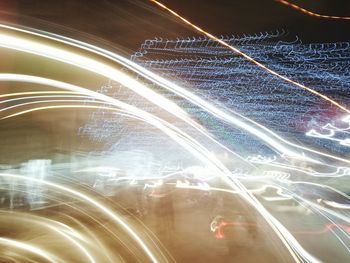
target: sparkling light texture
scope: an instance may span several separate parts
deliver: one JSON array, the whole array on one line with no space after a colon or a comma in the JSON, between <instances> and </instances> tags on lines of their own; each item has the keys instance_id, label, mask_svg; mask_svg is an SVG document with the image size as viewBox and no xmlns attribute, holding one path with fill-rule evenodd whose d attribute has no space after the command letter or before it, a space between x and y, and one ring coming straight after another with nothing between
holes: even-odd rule
<instances>
[{"instance_id":1,"label":"sparkling light texture","mask_svg":"<svg viewBox=\"0 0 350 263\"><path fill-rule=\"evenodd\" d=\"M260 123L276 132L283 137L299 141L306 145L317 147L325 147L327 151L341 155L347 150L346 145L348 124L344 118L344 113L305 91L295 88L293 84L285 83L278 78L259 68L212 40L201 38L193 38L172 40L157 38L144 41L141 48L132 58L136 62L166 78L174 80L178 84L188 87L195 94L227 109L235 111ZM348 105L350 99L347 93L349 86L349 74L348 70L350 54L349 49L350 43L304 44L299 41L291 42L283 42L284 32L263 33L252 36L238 37L221 37L225 42L238 47L243 51L273 69L301 83L313 87L318 91ZM230 146L241 145L244 156L254 152L264 155L273 153L265 145L245 133L235 130L223 123L221 129L210 115L178 98L171 93L164 93L167 98L174 99L189 112L211 127L210 131L224 139ZM126 129L122 119L114 120L105 119L102 126L98 123L94 124L101 114L108 116L104 111L95 114L91 123L85 127L85 132L98 139L109 138L112 145L112 140ZM156 109L144 102L141 98L126 91L113 82L109 82L98 92L122 97L127 101L151 111ZM309 137L311 129L322 132L322 125L338 125L338 133L343 143L335 143L316 136ZM142 142L146 144L150 141L145 138ZM125 130L125 134L130 134L130 130Z\"/></svg>"},{"instance_id":2,"label":"sparkling light texture","mask_svg":"<svg viewBox=\"0 0 350 263\"><path fill-rule=\"evenodd\" d=\"M76 68L87 74L110 80L96 92L84 87L84 81L63 81L33 73L0 72L0 81L3 86L28 88L1 94L0 122L9 123L44 114L50 119L67 112L92 113L90 121L79 129L79 139L87 137L98 147L91 151L70 153L64 156L67 160L36 159L24 161L17 166L1 166L0 182L3 187L0 203L5 209L0 215L1 225L19 232L1 237L2 259L24 261L27 257L59 262L95 262L136 261L169 262L176 261L171 254L179 256L178 243L190 253L205 243L219 257L220 241L230 258L237 249L236 242L251 249L257 244L264 246L273 257L294 262L320 262L334 252L340 260L346 258L350 249L348 180L350 173L348 154L349 116L341 105L348 105L349 43L323 44L303 44L299 42L283 42L284 33L259 34L254 36L214 38L164 39L146 40L139 51L130 60L117 54L86 43L53 34L20 29L3 25L0 34L1 49L63 65L69 69ZM315 236L322 236L317 244L312 241ZM68 120L74 115L66 114L63 119ZM28 89L39 86L42 91Z\"/></svg>"}]
</instances>

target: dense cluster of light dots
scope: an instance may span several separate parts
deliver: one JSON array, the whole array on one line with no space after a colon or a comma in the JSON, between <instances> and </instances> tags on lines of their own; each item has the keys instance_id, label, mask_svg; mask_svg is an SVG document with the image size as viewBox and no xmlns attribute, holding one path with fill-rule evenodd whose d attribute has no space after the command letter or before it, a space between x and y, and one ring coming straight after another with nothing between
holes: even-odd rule
<instances>
[{"instance_id":1,"label":"dense cluster of light dots","mask_svg":"<svg viewBox=\"0 0 350 263\"><path fill-rule=\"evenodd\" d=\"M296 139L302 142L316 147L321 146L334 153L343 153L345 146L318 137L310 138L304 134L313 129L319 129L327 123L336 124L344 117L344 113L335 107L309 93L279 79L232 52L213 40L201 37L171 40L159 38L146 40L132 57L134 61L164 77L175 81L188 88L197 95L215 102L223 107L237 111L243 115L253 119L286 137ZM220 37L226 42L237 47L242 51L275 71L281 72L286 76L305 85L310 86L317 91L347 105L350 100L348 93L350 74L347 69L350 63L350 43L303 44L298 39L294 41L282 41L286 36L285 31L252 35ZM153 137L148 128L140 126L132 132L125 127L125 121L121 118L106 117L107 113L102 110L95 113L90 123L82 128L83 134L89 134L97 140L106 140L112 147L121 147L121 143L114 144L116 137L125 138L122 134L134 137L130 142L140 145L149 143L147 136ZM173 100L195 116L228 145L241 145L242 151L269 154L269 149L249 135L233 129L224 123L219 123L203 111L188 104L169 93L163 94ZM110 82L101 88L100 92L124 98L129 102L142 107L152 112L154 107L130 92L124 90L114 82ZM98 121L100 113L105 117L102 124Z\"/></svg>"}]
</instances>

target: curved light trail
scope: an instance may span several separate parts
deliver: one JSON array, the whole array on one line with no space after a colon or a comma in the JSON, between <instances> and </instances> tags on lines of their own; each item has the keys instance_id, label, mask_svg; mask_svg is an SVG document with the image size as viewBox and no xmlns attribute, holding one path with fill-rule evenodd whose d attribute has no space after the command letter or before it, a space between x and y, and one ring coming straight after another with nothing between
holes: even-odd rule
<instances>
[{"instance_id":1,"label":"curved light trail","mask_svg":"<svg viewBox=\"0 0 350 263\"><path fill-rule=\"evenodd\" d=\"M26 181L30 181L49 186L60 190L82 199L94 206L109 217L116 223L122 227L128 233L129 233L145 252L152 261L153 262L158 262L155 256L152 252L137 234L134 230L115 213L97 201L81 192L75 190L65 186L46 181L37 179L35 178L31 178L19 175L9 174L0 173L0 177L11 177L17 179L21 179ZM45 254L40 251L41 255L45 255L45 257L51 259ZM12 244L16 245L19 243L14 243ZM7 241L9 240L4 240ZM15 242L17 241L12 241Z\"/></svg>"},{"instance_id":2,"label":"curved light trail","mask_svg":"<svg viewBox=\"0 0 350 263\"><path fill-rule=\"evenodd\" d=\"M325 15L320 14L316 13L313 12L285 0L274 0L279 3L287 6L292 8L293 9L310 16L318 18L330 19L339 20L350 20L350 17L344 16Z\"/></svg>"},{"instance_id":3,"label":"curved light trail","mask_svg":"<svg viewBox=\"0 0 350 263\"><path fill-rule=\"evenodd\" d=\"M23 250L37 255L49 261L50 262L57 263L61 262L61 261L57 259L57 258L43 250L37 247L27 244L23 242L18 241L6 238L0 237L0 244Z\"/></svg>"},{"instance_id":4,"label":"curved light trail","mask_svg":"<svg viewBox=\"0 0 350 263\"><path fill-rule=\"evenodd\" d=\"M68 38L44 32L46 35L39 33L0 24L2 28L20 32L53 40L91 52L118 63L134 71L144 77L166 89L180 96L208 112L214 116L237 127L243 129L257 137L282 155L289 156L318 163L318 161L307 156L303 153L299 153L283 145L285 143L293 147L338 160L343 162L350 163L350 160L346 160L338 157L297 145L287 141L265 127L233 111L229 114L218 108L187 90L159 76L121 56L114 53L83 42ZM61 53L54 48L27 40L14 38L5 34L5 38L2 42L2 46L27 52L47 57L54 59L59 56L58 60L86 69L111 79L124 85L153 103L184 121L196 129L202 134L222 147L225 147L214 139L201 127L187 116L187 114L175 104L158 94L156 97L151 97L156 93L139 82L137 86L133 86L136 80L129 83L130 78L123 73L104 65L99 67L101 63L92 59L85 60L83 59L79 60L80 55L70 56L70 52L65 52ZM15 81L16 76L4 75L1 79L11 81ZM117 79L118 74L122 74L127 79L124 81ZM281 143L267 135L266 131L283 142ZM226 148L229 151L242 160L243 158L236 153ZM247 121L258 127L246 124L245 121ZM17 81L22 81L20 76ZM113 75L114 70L118 72ZM9 36L12 40L7 40ZM171 104L171 109L167 106ZM109 70L104 71L105 67ZM160 96L163 99L159 100Z\"/></svg>"},{"instance_id":5,"label":"curved light trail","mask_svg":"<svg viewBox=\"0 0 350 263\"><path fill-rule=\"evenodd\" d=\"M229 185L240 193L244 199L254 207L265 219L281 240L296 261L306 260L312 262L318 262L318 260L304 250L287 229L264 208L253 195L247 192L245 187L240 182L234 178L230 177L231 172L205 148L192 138L180 130L148 113L112 98L69 84L37 77L31 76L11 74L1 74L0 78L4 81L20 81L38 83L45 83L44 85L54 86L84 94L101 100L123 109L133 114L137 117L157 127L172 138L209 167L225 181ZM53 59L79 67L107 77L116 81L130 88L161 107L165 109L169 106L166 99L157 94L153 98L154 92L150 91L146 87L122 73L107 65L77 54L52 47L32 41L19 38L4 34L0 34L0 45L5 47L35 54ZM186 113L180 109L172 102L168 111L188 123L193 125L193 121L190 120ZM134 232L130 233L154 262L155 258ZM107 211L103 209L94 202L93 204L111 216ZM212 107L213 112L219 112L222 117L222 112ZM229 115L224 117L229 119ZM248 130L253 128L246 127ZM92 203L92 200L87 200Z\"/></svg>"},{"instance_id":6,"label":"curved light trail","mask_svg":"<svg viewBox=\"0 0 350 263\"><path fill-rule=\"evenodd\" d=\"M54 94L80 94L76 92L62 91L32 91L30 92L22 92L12 93L4 94L0 94L0 98L11 97L17 96L30 95ZM0 103L2 103L5 101L1 101Z\"/></svg>"}]
</instances>

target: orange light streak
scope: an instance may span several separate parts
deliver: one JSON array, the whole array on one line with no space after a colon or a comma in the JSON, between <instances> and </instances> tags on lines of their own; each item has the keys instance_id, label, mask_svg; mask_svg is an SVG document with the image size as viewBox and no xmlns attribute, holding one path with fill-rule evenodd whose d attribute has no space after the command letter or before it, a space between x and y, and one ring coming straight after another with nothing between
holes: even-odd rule
<instances>
[{"instance_id":1,"label":"orange light streak","mask_svg":"<svg viewBox=\"0 0 350 263\"><path fill-rule=\"evenodd\" d=\"M297 5L284 0L274 0L277 2L292 8L307 15L319 18L331 19L342 20L350 20L350 17L344 16L323 15L321 14L315 13L299 6Z\"/></svg>"},{"instance_id":2,"label":"orange light streak","mask_svg":"<svg viewBox=\"0 0 350 263\"><path fill-rule=\"evenodd\" d=\"M325 95L313 89L295 81L288 78L269 68L263 64L257 61L253 58L241 51L237 48L233 46L229 45L229 44L210 33L204 30L191 22L174 11L163 4L155 0L149 0L156 4L178 18L185 23L204 35L213 40L228 48L264 70L277 77L281 79L307 91L329 102L345 112L350 113L350 111L344 106Z\"/></svg>"}]
</instances>

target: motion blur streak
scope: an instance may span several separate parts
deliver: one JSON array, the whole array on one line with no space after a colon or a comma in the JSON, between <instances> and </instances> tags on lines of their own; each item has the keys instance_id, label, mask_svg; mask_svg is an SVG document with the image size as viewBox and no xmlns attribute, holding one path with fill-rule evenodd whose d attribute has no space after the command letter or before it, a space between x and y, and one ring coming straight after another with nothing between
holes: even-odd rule
<instances>
[{"instance_id":1,"label":"motion blur streak","mask_svg":"<svg viewBox=\"0 0 350 263\"><path fill-rule=\"evenodd\" d=\"M52 98L66 98L75 99L90 98L86 96L70 95L47 95L45 96L32 96L22 97L0 101L0 105L1 103L5 103L17 101L21 101L31 99L35 99ZM0 109L0 111L3 111L5 109ZM19 105L17 104L18 105L13 105L15 106Z\"/></svg>"},{"instance_id":2,"label":"motion blur streak","mask_svg":"<svg viewBox=\"0 0 350 263\"><path fill-rule=\"evenodd\" d=\"M78 242L76 239L86 242L88 241L84 238L78 233L75 230L64 224L59 222L46 219L38 217L38 218L32 216L26 215L22 220L26 221L27 223L34 224L38 224L51 230L58 233L60 235L73 244L86 256L89 261L93 263L96 262L92 256L83 245ZM22 215L18 215L16 216L20 216Z\"/></svg>"},{"instance_id":3,"label":"motion blur streak","mask_svg":"<svg viewBox=\"0 0 350 263\"><path fill-rule=\"evenodd\" d=\"M41 249L27 244L23 242L21 242L14 240L0 237L0 243L6 246L11 246L9 247L21 249L37 255L51 262L61 262L60 260L56 259L57 258L49 254Z\"/></svg>"},{"instance_id":4,"label":"motion blur streak","mask_svg":"<svg viewBox=\"0 0 350 263\"><path fill-rule=\"evenodd\" d=\"M149 0L156 4L169 12L180 19L188 25L195 29L197 31L203 34L209 38L232 50L246 59L251 62L275 76L284 80L298 87L308 91L315 95L320 97L334 105L345 112L350 113L350 111L344 106L333 100L327 96L316 91L311 88L305 86L284 76L273 70L272 70L240 50L228 44L224 41L206 31L192 23L191 22L172 10L163 4L155 0Z\"/></svg>"},{"instance_id":5,"label":"motion blur streak","mask_svg":"<svg viewBox=\"0 0 350 263\"><path fill-rule=\"evenodd\" d=\"M230 178L231 172L216 158L205 148L182 131L172 126L167 127L166 125L154 116L131 106L104 95L84 89L65 83L31 76L7 74L2 74L0 79L10 81L32 81L35 83L46 82L46 85L59 86L62 88L67 88L72 91L78 91L84 94L103 100L119 107L121 106L150 123L164 132L181 145L193 155L201 161L231 187L238 190L242 197L260 213L275 232L297 262L303 259L312 262L318 262L318 260L308 253L297 241L281 223L268 212L252 194L247 193L246 189L239 181L234 178ZM167 100L160 95L150 90L142 84L111 67L92 59L70 52L32 41L8 35L4 33L0 35L0 45L7 48L23 51L61 61L96 73L116 81L129 88L170 112L181 119L193 125L193 121L188 117L186 113L175 104ZM132 235L146 252L151 259L155 261L153 254L133 231ZM271 138L264 134L258 134L266 140L270 140L270 144L275 143ZM244 124L245 128L251 131L256 131L248 125ZM299 154L300 158L305 159L305 156ZM278 145L285 151L291 152ZM220 111L216 107L214 112Z\"/></svg>"},{"instance_id":6,"label":"motion blur streak","mask_svg":"<svg viewBox=\"0 0 350 263\"><path fill-rule=\"evenodd\" d=\"M211 154L209 153L192 138L174 126L162 120L151 114L115 99L93 91L87 89L63 82L34 76L14 74L0 74L0 81L8 81L27 82L50 86L62 89L78 92L82 94L90 96L92 98L102 101L120 108L133 115L158 128L183 146L193 154L201 159L205 163L207 163L207 159L203 157L203 152L206 156ZM187 143L183 141L183 137L190 141L192 145L197 145L195 150ZM200 148L202 153L197 153ZM190 119L186 123L191 123ZM177 114L173 114L181 118Z\"/></svg>"},{"instance_id":7,"label":"motion blur streak","mask_svg":"<svg viewBox=\"0 0 350 263\"><path fill-rule=\"evenodd\" d=\"M350 17L344 16L323 15L321 14L315 13L308 10L297 5L292 3L285 0L274 0L277 2L292 8L298 11L313 17L329 19L342 20L350 20Z\"/></svg>"},{"instance_id":8,"label":"motion blur streak","mask_svg":"<svg viewBox=\"0 0 350 263\"><path fill-rule=\"evenodd\" d=\"M88 44L65 37L50 34L45 32L46 35L0 24L0 27L33 35L64 43L94 53L123 65L155 83L182 97L218 118L247 131L265 142L277 151L283 155L310 161L319 162L307 156L303 153L299 153L285 146L265 133L266 131L282 142L297 148L338 160L343 162L350 163L350 161L335 156L294 144L282 138L267 128L239 114L232 111L229 114L211 104L185 89L177 85L122 57L116 54ZM175 104L166 99L135 80L129 82L130 78L123 73L92 59L90 59L65 51L42 44L27 40L2 34L0 38L0 45L8 48L15 49L59 60L88 70L114 80L124 85L143 97L184 121L196 129L205 136L222 147L228 149L217 141L199 125L187 116L185 112ZM25 75L7 74L1 74L0 80L13 81L27 81L39 84L48 85L60 85L58 81L50 80L48 84L45 79L41 79L37 77L26 77ZM238 154L230 150L231 153L242 159ZM118 78L121 73L125 80ZM245 121L249 122L254 125L248 125ZM109 98L105 95L104 99ZM98 96L104 96L100 93ZM258 126L258 128L252 126Z\"/></svg>"},{"instance_id":9,"label":"motion blur streak","mask_svg":"<svg viewBox=\"0 0 350 263\"><path fill-rule=\"evenodd\" d=\"M0 98L9 97L17 96L28 95L45 94L78 94L77 92L61 91L34 91L30 92L21 92L5 94L0 94Z\"/></svg>"},{"instance_id":10,"label":"motion blur streak","mask_svg":"<svg viewBox=\"0 0 350 263\"><path fill-rule=\"evenodd\" d=\"M113 220L119 225L123 227L126 232L130 234L133 238L140 246L146 253L153 262L158 262L158 261L152 252L137 234L130 226L126 223L115 213L97 201L81 192L75 190L64 186L43 180L40 180L35 178L31 178L19 175L9 174L0 173L0 177L8 177L12 178L32 181L37 183L46 185L68 193L72 195L80 198L84 200L97 208L102 212L108 216ZM40 254L46 256L46 254ZM12 243L19 245L17 243ZM39 252L44 253L40 251L40 249ZM28 249L27 247L24 248Z\"/></svg>"},{"instance_id":11,"label":"motion blur streak","mask_svg":"<svg viewBox=\"0 0 350 263\"><path fill-rule=\"evenodd\" d=\"M29 113L37 111L53 109L75 108L90 109L102 109L116 111L121 111L115 108L102 106L86 105L76 105L70 104L72 105L58 105L48 106L38 107L26 110L25 110L12 114L6 116L1 118L2 119L6 119L18 116ZM43 101L46 102L51 102L49 101Z\"/></svg>"},{"instance_id":12,"label":"motion blur streak","mask_svg":"<svg viewBox=\"0 0 350 263\"><path fill-rule=\"evenodd\" d=\"M193 147L197 147L190 152L201 159L204 163L206 159L207 161L206 163L214 169L220 174L224 176L224 181L226 181L233 189L237 189L238 193L240 194L260 212L269 223L276 233L279 236L290 251L294 258L298 261L297 258L299 257L308 259L313 262L316 262L317 260L313 258L310 254L305 251L283 225L278 222L272 215L268 213L262 205L250 194L246 194L246 190L244 186L236 180L234 178L234 183L223 175L230 173L221 163L208 153L202 147L193 145L193 141L190 145L182 144L185 148L189 149ZM3 118L12 117L32 111L37 110L41 110L61 107L59 106L49 106L45 107L29 110L8 116ZM65 105L68 107L88 107L90 106L84 105ZM294 254L293 250L296 250L299 256ZM208 156L211 158L208 161ZM290 245L294 248L289 248ZM174 135L171 136L174 138ZM99 106L95 106L96 108ZM149 251L146 253L150 253Z\"/></svg>"}]
</instances>

